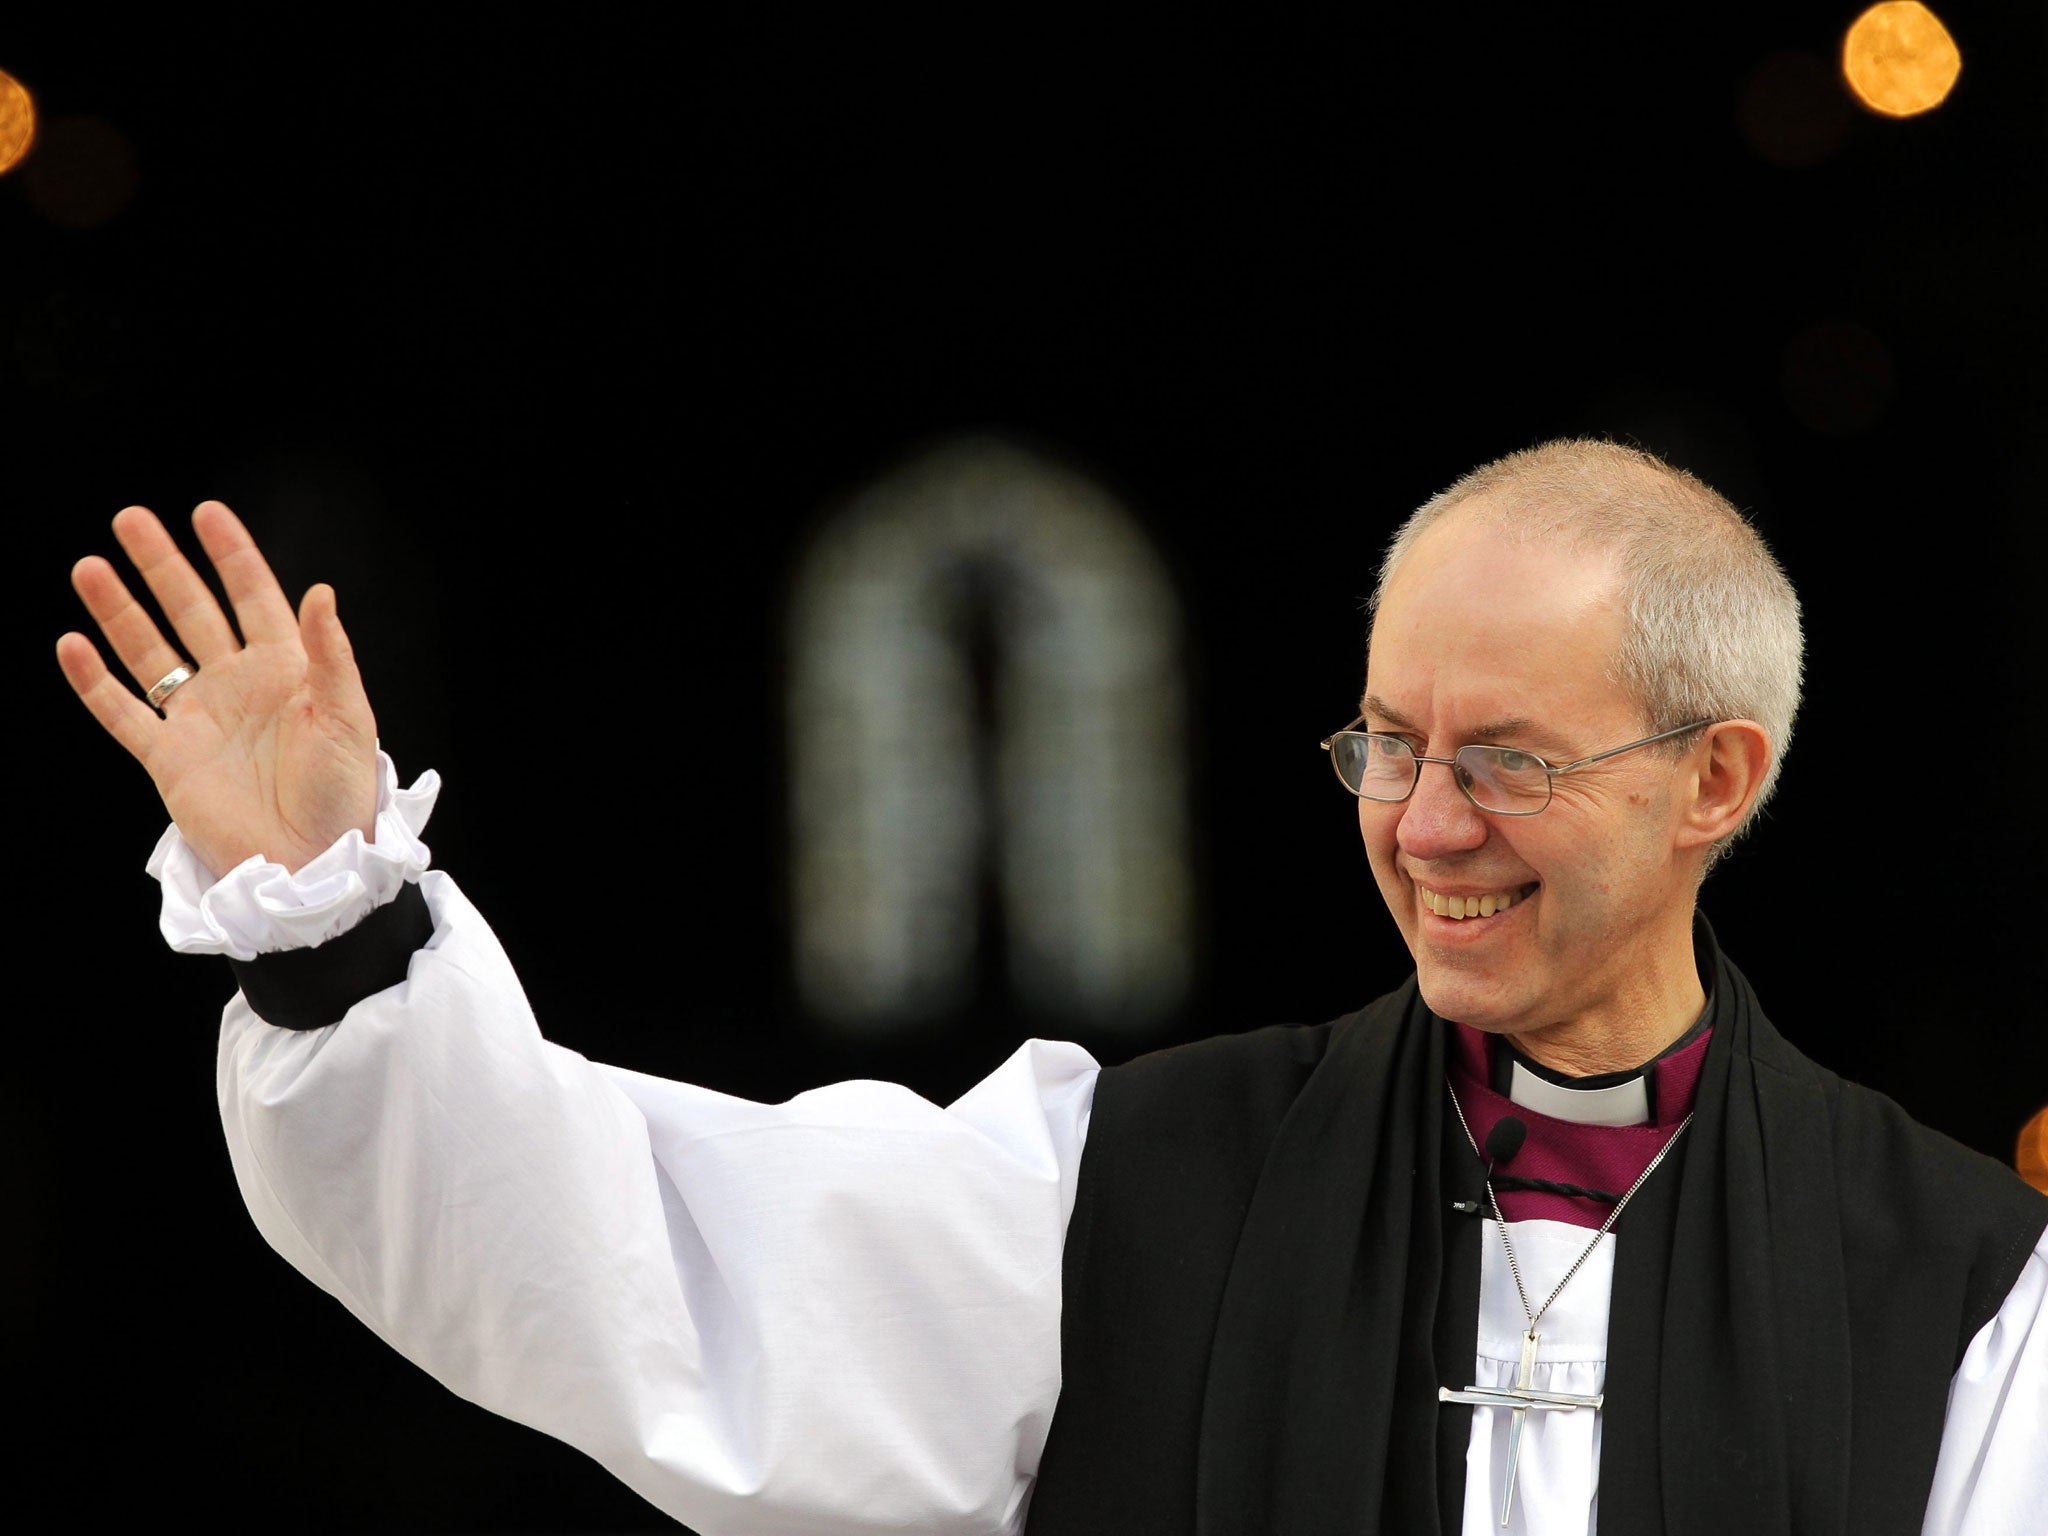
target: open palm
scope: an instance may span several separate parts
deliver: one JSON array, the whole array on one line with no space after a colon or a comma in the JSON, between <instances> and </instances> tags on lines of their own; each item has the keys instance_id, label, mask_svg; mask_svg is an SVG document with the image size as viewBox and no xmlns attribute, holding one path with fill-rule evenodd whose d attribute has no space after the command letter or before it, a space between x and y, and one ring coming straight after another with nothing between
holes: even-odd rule
<instances>
[{"instance_id":1,"label":"open palm","mask_svg":"<svg viewBox=\"0 0 2048 1536\"><path fill-rule=\"evenodd\" d=\"M224 504L206 501L193 513L193 526L232 604L242 638L153 512L130 506L114 518L114 533L173 627L185 654L172 647L109 561L90 555L73 567L73 584L117 659L139 685L148 689L181 664L196 664L197 674L166 699L162 717L111 673L91 639L74 631L60 638L56 653L67 680L101 725L145 766L187 843L217 876L256 854L296 870L354 827L372 834L376 807L376 728L330 588L322 583L308 590L297 616L248 531Z\"/></svg>"}]
</instances>

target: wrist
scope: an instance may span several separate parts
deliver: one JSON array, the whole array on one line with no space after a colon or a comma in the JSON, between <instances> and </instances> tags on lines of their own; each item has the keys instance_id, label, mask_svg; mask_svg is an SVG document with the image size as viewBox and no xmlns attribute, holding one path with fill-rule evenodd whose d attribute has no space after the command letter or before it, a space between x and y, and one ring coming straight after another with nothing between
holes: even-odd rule
<instances>
[{"instance_id":1,"label":"wrist","mask_svg":"<svg viewBox=\"0 0 2048 1536\"><path fill-rule=\"evenodd\" d=\"M246 960L258 954L320 945L347 931L428 869L432 853L421 836L439 791L438 776L429 771L408 788L400 787L389 757L379 753L378 812L365 827L357 826L292 869L282 862L251 853L221 872L218 879L176 827L167 830L149 861L149 871L162 885L161 931L173 948L185 953L218 953Z\"/></svg>"}]
</instances>

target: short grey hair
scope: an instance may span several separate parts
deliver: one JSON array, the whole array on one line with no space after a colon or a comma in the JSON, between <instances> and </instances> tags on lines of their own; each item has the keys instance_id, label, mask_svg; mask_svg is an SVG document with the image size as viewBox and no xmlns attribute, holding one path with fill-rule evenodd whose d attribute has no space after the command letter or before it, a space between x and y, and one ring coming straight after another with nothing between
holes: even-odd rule
<instances>
[{"instance_id":1,"label":"short grey hair","mask_svg":"<svg viewBox=\"0 0 2048 1536\"><path fill-rule=\"evenodd\" d=\"M1519 451L1474 470L1418 508L1397 530L1381 566L1369 609L1375 615L1401 562L1420 536L1452 510L1485 497L1482 514L1515 537L1611 552L1618 564L1627 628L1609 675L1636 701L1648 731L1670 730L1695 720L1752 719L1769 735L1773 758L1744 822L1709 853L1706 869L1753 823L1772 793L1791 741L1803 673L1803 640L1798 595L1760 536L1735 507L1696 477L1640 449L1600 440L1557 440Z\"/></svg>"}]
</instances>

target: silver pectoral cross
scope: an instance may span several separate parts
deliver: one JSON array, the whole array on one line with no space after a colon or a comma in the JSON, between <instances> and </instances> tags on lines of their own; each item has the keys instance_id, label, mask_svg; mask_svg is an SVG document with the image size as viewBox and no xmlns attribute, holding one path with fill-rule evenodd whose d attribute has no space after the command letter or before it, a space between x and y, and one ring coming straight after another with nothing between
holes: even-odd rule
<instances>
[{"instance_id":1,"label":"silver pectoral cross","mask_svg":"<svg viewBox=\"0 0 2048 1536\"><path fill-rule=\"evenodd\" d=\"M1545 1410L1600 1409L1605 1394L1586 1395L1535 1391L1530 1384L1540 1335L1532 1328L1524 1334L1516 1382L1513 1388L1486 1388L1475 1385L1461 1391L1439 1388L1439 1403L1459 1403L1510 1409L1512 1413L1507 1475L1501 1506L1500 1525L1505 1528L1509 1523L1523 1430L1527 1414L1532 1409Z\"/></svg>"}]
</instances>

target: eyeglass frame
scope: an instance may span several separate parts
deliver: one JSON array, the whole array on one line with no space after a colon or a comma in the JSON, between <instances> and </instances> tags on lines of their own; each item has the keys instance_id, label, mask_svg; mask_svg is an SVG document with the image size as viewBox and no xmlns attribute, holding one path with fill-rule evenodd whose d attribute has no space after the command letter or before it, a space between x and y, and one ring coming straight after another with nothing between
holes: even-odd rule
<instances>
[{"instance_id":1,"label":"eyeglass frame","mask_svg":"<svg viewBox=\"0 0 2048 1536\"><path fill-rule=\"evenodd\" d=\"M1417 752L1404 738L1384 732L1360 732L1352 729L1369 718L1362 714L1344 728L1323 739L1319 745L1330 757L1335 775L1353 797L1379 804L1402 804L1411 798L1420 781L1421 767L1425 762L1459 767L1456 753L1447 758L1426 756ZM1408 751L1415 768L1405 794L1391 800L1365 794L1346 783L1333 751L1333 743L1340 737L1350 735L1377 737L1400 742ZM1461 753L1468 747L1490 747L1494 750L1520 750L1545 772L1546 797L1543 804L1530 810L1518 811L1502 810L1480 804L1462 776L1453 776L1460 790L1477 811L1493 816L1529 816L1539 814L1552 802L1555 777L1638 748L1721 723L1708 718L1554 767L1533 753L1520 749L1499 748L1486 743L1469 743L1456 750Z\"/></svg>"}]
</instances>

